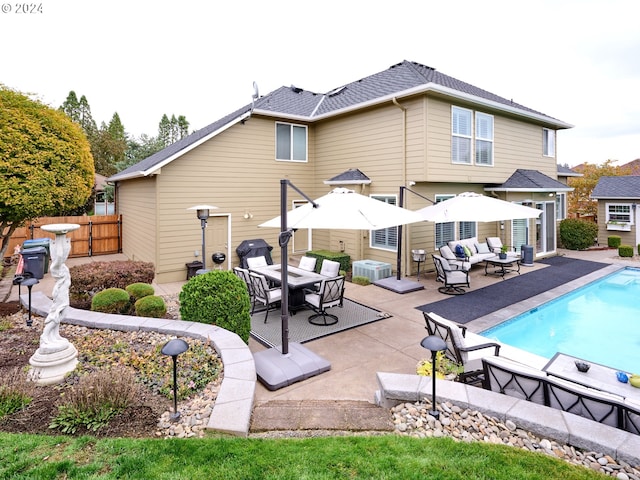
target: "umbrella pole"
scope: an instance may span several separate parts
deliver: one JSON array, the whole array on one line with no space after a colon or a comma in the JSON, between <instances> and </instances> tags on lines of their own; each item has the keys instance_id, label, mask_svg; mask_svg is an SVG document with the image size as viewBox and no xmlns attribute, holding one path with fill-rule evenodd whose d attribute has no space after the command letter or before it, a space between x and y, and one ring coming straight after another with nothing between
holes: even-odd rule
<instances>
[{"instance_id":1,"label":"umbrella pole","mask_svg":"<svg viewBox=\"0 0 640 480\"><path fill-rule=\"evenodd\" d=\"M288 241L290 237L290 233L287 227L287 180L281 180L281 231L279 239L279 243L281 248L281 329L282 355L288 354L289 327L288 322L289 318L288 313Z\"/></svg>"}]
</instances>

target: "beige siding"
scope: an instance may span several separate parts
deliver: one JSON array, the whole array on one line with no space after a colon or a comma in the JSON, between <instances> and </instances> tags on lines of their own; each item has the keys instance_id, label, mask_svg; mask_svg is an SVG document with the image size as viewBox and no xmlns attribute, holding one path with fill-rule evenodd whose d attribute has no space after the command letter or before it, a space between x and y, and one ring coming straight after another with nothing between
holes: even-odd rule
<instances>
[{"instance_id":1,"label":"beige siding","mask_svg":"<svg viewBox=\"0 0 640 480\"><path fill-rule=\"evenodd\" d=\"M119 211L122 215L122 235L123 241L122 246L123 252L129 259L142 261L151 262L158 268L158 264L156 256L156 231L157 223L156 182L154 177L148 178L131 180L120 184L117 190L117 203Z\"/></svg>"}]
</instances>

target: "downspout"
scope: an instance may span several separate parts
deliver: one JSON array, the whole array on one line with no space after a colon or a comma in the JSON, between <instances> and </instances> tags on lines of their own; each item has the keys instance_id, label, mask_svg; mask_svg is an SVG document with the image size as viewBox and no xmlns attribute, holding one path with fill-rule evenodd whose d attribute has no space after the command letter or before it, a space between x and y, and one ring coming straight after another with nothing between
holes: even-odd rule
<instances>
[{"instance_id":1,"label":"downspout","mask_svg":"<svg viewBox=\"0 0 640 480\"><path fill-rule=\"evenodd\" d=\"M401 185L404 186L407 184L407 176L406 169L407 171L406 158L406 116L407 108L398 102L397 97L392 97L392 103L402 111L402 160L401 181ZM402 263L402 268L406 274L406 272L408 243L405 239L403 244L403 225L398 225L398 248L401 248L404 253L404 257ZM397 272L398 279L402 277L402 272Z\"/></svg>"}]
</instances>

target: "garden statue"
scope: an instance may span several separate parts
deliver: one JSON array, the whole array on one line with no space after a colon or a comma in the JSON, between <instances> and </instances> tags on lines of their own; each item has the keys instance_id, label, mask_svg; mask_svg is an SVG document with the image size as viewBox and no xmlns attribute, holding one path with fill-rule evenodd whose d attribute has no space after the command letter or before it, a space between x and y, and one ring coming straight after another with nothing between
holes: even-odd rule
<instances>
[{"instance_id":1,"label":"garden statue","mask_svg":"<svg viewBox=\"0 0 640 480\"><path fill-rule=\"evenodd\" d=\"M41 229L55 234L55 239L52 244L50 275L57 280L52 293L53 302L48 315L45 320L43 332L40 338L40 347L30 359L31 369L29 373L29 378L39 384L47 385L61 382L66 374L74 370L77 364L77 350L68 340L60 336L59 329L60 323L66 315L66 311L69 306L69 290L71 282L69 270L65 263L70 252L70 239L65 234L81 227L77 224L53 224L41 226Z\"/></svg>"}]
</instances>

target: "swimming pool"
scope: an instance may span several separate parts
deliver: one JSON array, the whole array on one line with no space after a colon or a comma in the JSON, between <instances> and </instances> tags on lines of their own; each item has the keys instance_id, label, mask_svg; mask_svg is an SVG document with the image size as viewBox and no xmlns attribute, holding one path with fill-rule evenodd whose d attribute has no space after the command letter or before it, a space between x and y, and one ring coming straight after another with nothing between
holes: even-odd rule
<instances>
[{"instance_id":1,"label":"swimming pool","mask_svg":"<svg viewBox=\"0 0 640 480\"><path fill-rule=\"evenodd\" d=\"M640 373L640 269L628 267L606 277L484 331L481 335L549 359L557 352L561 352L632 373Z\"/></svg>"}]
</instances>

